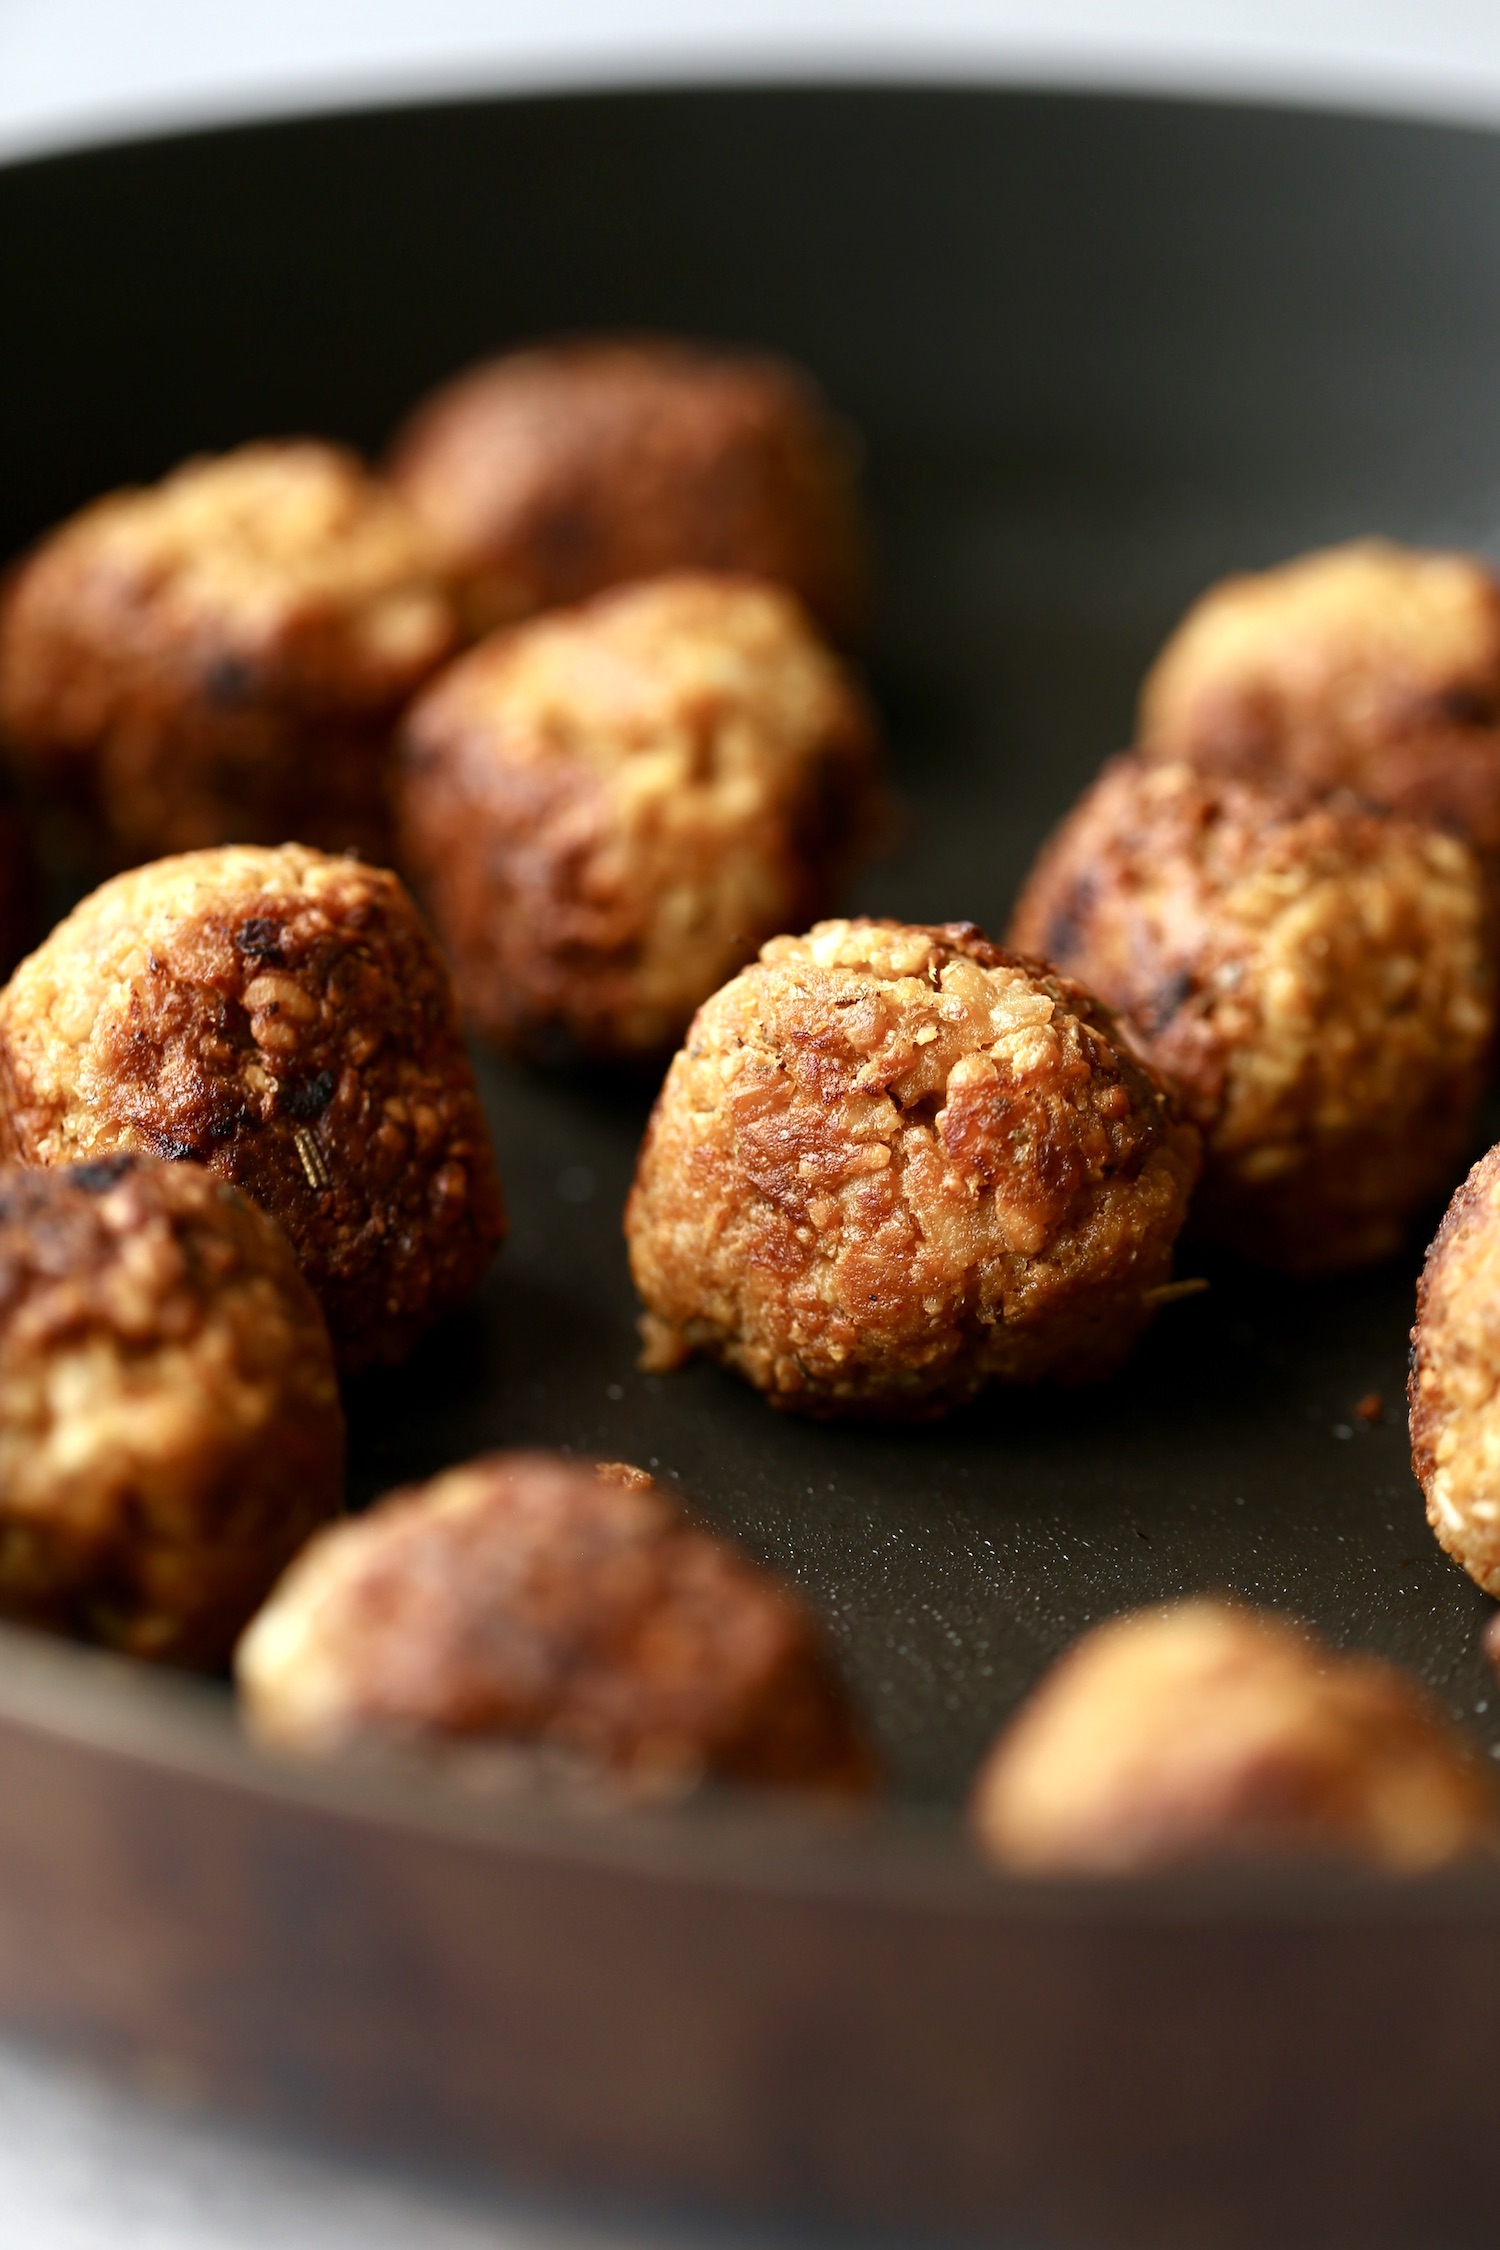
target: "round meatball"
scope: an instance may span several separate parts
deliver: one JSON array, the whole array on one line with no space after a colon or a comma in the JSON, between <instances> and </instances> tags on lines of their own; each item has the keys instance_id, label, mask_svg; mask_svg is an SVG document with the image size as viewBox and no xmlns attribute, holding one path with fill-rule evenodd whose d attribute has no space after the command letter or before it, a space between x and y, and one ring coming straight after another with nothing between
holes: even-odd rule
<instances>
[{"instance_id":1,"label":"round meatball","mask_svg":"<svg viewBox=\"0 0 1500 2250\"><path fill-rule=\"evenodd\" d=\"M1109 1013L1069 980L999 950L968 923L935 928L843 920L770 942L755 964L706 1003L672 1065L648 1129L625 1219L633 1272L645 1308L648 1364L667 1367L697 1348L738 1370L779 1405L815 1414L933 1415L968 1399L991 1380L1087 1379L1115 1369L1161 1300L1198 1164L1198 1135L1123 1042Z\"/></svg>"},{"instance_id":2,"label":"round meatball","mask_svg":"<svg viewBox=\"0 0 1500 2250\"><path fill-rule=\"evenodd\" d=\"M0 998L0 1150L31 1164L58 1164L123 1148L201 1162L248 1193L281 1222L325 1311L344 1370L402 1358L425 1328L473 1289L503 1233L499 1191L473 1072L462 1043L449 975L411 900L394 874L291 845L230 847L180 856L116 877L87 898L19 968Z\"/></svg>"},{"instance_id":3,"label":"round meatball","mask_svg":"<svg viewBox=\"0 0 1500 2250\"><path fill-rule=\"evenodd\" d=\"M1440 1544L1490 1594L1500 1596L1500 1147L1483 1156L1456 1191L1429 1251L1419 1286L1412 1349L1409 1400L1414 1472L1425 1496L1428 1519Z\"/></svg>"},{"instance_id":4,"label":"round meatball","mask_svg":"<svg viewBox=\"0 0 1500 2250\"><path fill-rule=\"evenodd\" d=\"M87 508L47 538L16 575L0 610L0 725L23 778L82 807L112 865L225 841L302 842L389 858L388 760L398 710L455 643L457 618L421 525L351 454L324 444L303 442L249 446L220 458L191 461L154 487L117 492Z\"/></svg>"},{"instance_id":5,"label":"round meatball","mask_svg":"<svg viewBox=\"0 0 1500 2250\"><path fill-rule=\"evenodd\" d=\"M865 607L866 571L852 441L806 374L778 358L665 338L606 338L566 342L518 351L477 366L434 392L395 440L391 479L429 526L465 590L476 630L584 598L611 585L684 568L752 574L790 587L838 638L857 630Z\"/></svg>"},{"instance_id":6,"label":"round meatball","mask_svg":"<svg viewBox=\"0 0 1500 2250\"><path fill-rule=\"evenodd\" d=\"M1412 1218L1448 1186L1469 1153L1491 1045L1495 1009L1483 876L1473 852L1457 838L1357 805L1125 758L1109 767L1045 849L1015 911L1008 942L1054 961L1117 1009L1139 1048L1172 1084L1205 1137L1205 1172L1193 1224L1252 1258L1297 1274L1323 1274L1368 1264L1396 1251Z\"/></svg>"},{"instance_id":7,"label":"round meatball","mask_svg":"<svg viewBox=\"0 0 1500 2250\"><path fill-rule=\"evenodd\" d=\"M1361 1861L1394 1872L1418 1872L1497 1845L1497 1803L1491 1779L1424 1690L1398 1668L1369 1656L1340 1656L1284 1618L1215 1599L1198 1599L1115 1619L1087 1633L1059 1662L988 1755L972 1795L971 1818L982 1849L1008 1870L1035 1875L1125 1875L1211 1859L1313 1855Z\"/></svg>"},{"instance_id":8,"label":"round meatball","mask_svg":"<svg viewBox=\"0 0 1500 2250\"><path fill-rule=\"evenodd\" d=\"M1146 753L1250 778L1289 777L1320 792L1347 787L1371 801L1466 834L1490 863L1500 856L1500 584L1478 556L1415 551L1373 539L1315 553L1259 575L1227 579L1202 597L1167 644L1143 685L1138 728Z\"/></svg>"},{"instance_id":9,"label":"round meatball","mask_svg":"<svg viewBox=\"0 0 1500 2250\"><path fill-rule=\"evenodd\" d=\"M643 1471L523 1452L487 1456L389 1496L369 1513L315 1539L240 1642L235 1668L250 1728L267 1744L313 1757L369 1747L519 1749L641 1792L713 1778L787 1788L864 1795L875 1770L812 1619L797 1597L724 1541L693 1525Z\"/></svg>"},{"instance_id":10,"label":"round meatball","mask_svg":"<svg viewBox=\"0 0 1500 2250\"><path fill-rule=\"evenodd\" d=\"M659 1054L676 1044L697 1006L771 935L821 912L879 818L875 730L863 699L788 596L755 581L680 575L642 583L494 636L437 680L416 705L405 734L400 809L403 858L422 887L472 1020L494 1041L533 1052L618 1057Z\"/></svg>"},{"instance_id":11,"label":"round meatball","mask_svg":"<svg viewBox=\"0 0 1500 2250\"><path fill-rule=\"evenodd\" d=\"M134 1655L190 1665L221 1665L243 1626L306 1537L341 1507L344 1430L330 1346L323 1318L278 1225L205 1169L116 1155L78 1166L0 1169L0 1609L12 1616L89 1636Z\"/></svg>"}]
</instances>

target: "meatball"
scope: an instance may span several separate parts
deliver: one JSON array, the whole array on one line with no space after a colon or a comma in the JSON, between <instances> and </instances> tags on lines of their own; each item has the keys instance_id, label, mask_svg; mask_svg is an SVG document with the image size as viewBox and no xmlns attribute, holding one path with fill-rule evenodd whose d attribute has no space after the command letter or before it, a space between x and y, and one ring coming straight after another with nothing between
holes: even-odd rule
<instances>
[{"instance_id":1,"label":"meatball","mask_svg":"<svg viewBox=\"0 0 1500 2250\"><path fill-rule=\"evenodd\" d=\"M23 777L47 795L72 800L96 830L106 864L126 866L167 853L228 841L299 841L389 858L388 757L395 719L404 702L454 645L458 620L420 524L350 453L320 443L253 444L220 458L191 461L154 487L122 491L91 505L51 535L19 570L0 609L0 727Z\"/></svg>"},{"instance_id":2,"label":"meatball","mask_svg":"<svg viewBox=\"0 0 1500 2250\"><path fill-rule=\"evenodd\" d=\"M645 1792L711 1778L854 1795L869 1791L875 1770L809 1614L795 1596L723 1540L695 1527L645 1473L622 1465L594 1466L542 1452L496 1453L389 1496L369 1513L315 1539L242 1639L235 1664L248 1723L266 1744L315 1757L367 1746L434 1750L487 1747L549 1754L556 1765Z\"/></svg>"},{"instance_id":3,"label":"meatball","mask_svg":"<svg viewBox=\"0 0 1500 2250\"><path fill-rule=\"evenodd\" d=\"M648 1364L666 1367L696 1348L738 1370L779 1405L814 1414L932 1415L967 1400L990 1380L1087 1379L1114 1370L1161 1300L1198 1164L1198 1135L1120 1038L1110 1014L1070 981L999 950L968 923L935 928L840 920L765 945L758 961L705 1004L671 1067L646 1135L625 1219L633 1272L645 1308Z\"/></svg>"},{"instance_id":4,"label":"meatball","mask_svg":"<svg viewBox=\"0 0 1500 2250\"><path fill-rule=\"evenodd\" d=\"M1339 1656L1284 1618L1217 1599L1196 1599L1115 1619L1087 1633L1059 1662L991 1751L974 1788L970 1815L981 1846L1000 1865L1024 1874L1123 1875L1211 1859L1313 1855L1356 1860L1395 1872L1417 1872L1496 1846L1497 1803L1490 1779L1422 1687L1395 1667L1369 1656Z\"/></svg>"},{"instance_id":5,"label":"meatball","mask_svg":"<svg viewBox=\"0 0 1500 2250\"><path fill-rule=\"evenodd\" d=\"M0 1609L12 1616L85 1635L135 1655L183 1664L218 1665L302 1541L341 1506L343 1423L326 1325L279 1226L204 1168L117 1155L52 1170L0 1169Z\"/></svg>"},{"instance_id":6,"label":"meatball","mask_svg":"<svg viewBox=\"0 0 1500 2250\"><path fill-rule=\"evenodd\" d=\"M1487 1592L1500 1596L1500 1147L1483 1156L1456 1191L1428 1253L1419 1286L1412 1349L1409 1401L1414 1472L1425 1496L1428 1519L1440 1544Z\"/></svg>"},{"instance_id":7,"label":"meatball","mask_svg":"<svg viewBox=\"0 0 1500 2250\"><path fill-rule=\"evenodd\" d=\"M1372 539L1309 555L1262 574L1225 580L1201 598L1166 645L1143 686L1138 729L1147 753L1242 777L1290 777L1320 792L1343 787L1410 817L1437 822L1469 837L1490 864L1500 858L1500 584L1479 556L1415 551Z\"/></svg>"},{"instance_id":8,"label":"meatball","mask_svg":"<svg viewBox=\"0 0 1500 2250\"><path fill-rule=\"evenodd\" d=\"M197 1160L243 1189L281 1222L325 1311L343 1369L396 1360L482 1277L503 1230L499 1192L473 1072L462 1044L448 972L405 890L393 874L290 845L225 847L166 860L115 878L87 898L19 968L0 998L0 1154L51 1165L122 1149Z\"/></svg>"},{"instance_id":9,"label":"meatball","mask_svg":"<svg viewBox=\"0 0 1500 2250\"><path fill-rule=\"evenodd\" d=\"M790 587L838 638L855 632L864 614L866 569L852 442L807 375L779 358L666 338L582 339L517 351L475 367L433 393L398 436L389 462L392 480L430 528L464 587L472 625L479 630L581 599L614 584L684 568L750 574Z\"/></svg>"},{"instance_id":10,"label":"meatball","mask_svg":"<svg viewBox=\"0 0 1500 2250\"><path fill-rule=\"evenodd\" d=\"M1126 758L1113 763L1063 824L1030 877L1010 926L1009 943L1052 960L1118 1010L1138 1047L1174 1086L1205 1139L1205 1173L1194 1226L1270 1266L1309 1275L1363 1266L1397 1250L1414 1215L1450 1184L1469 1152L1491 1044L1495 1004L1480 863L1459 839L1356 804Z\"/></svg>"},{"instance_id":11,"label":"meatball","mask_svg":"<svg viewBox=\"0 0 1500 2250\"><path fill-rule=\"evenodd\" d=\"M671 1050L699 1004L771 935L820 913L879 819L876 744L867 705L787 595L754 581L683 575L642 583L494 636L440 677L417 703L405 734L400 809L403 857L423 889L471 1018L494 1041L536 1053L626 1058Z\"/></svg>"}]
</instances>

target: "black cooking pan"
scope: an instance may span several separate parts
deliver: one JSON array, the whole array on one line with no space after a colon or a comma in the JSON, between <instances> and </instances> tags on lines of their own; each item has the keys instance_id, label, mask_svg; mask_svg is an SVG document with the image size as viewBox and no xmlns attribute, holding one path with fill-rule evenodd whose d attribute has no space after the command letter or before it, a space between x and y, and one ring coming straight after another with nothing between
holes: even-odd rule
<instances>
[{"instance_id":1,"label":"black cooking pan","mask_svg":"<svg viewBox=\"0 0 1500 2250\"><path fill-rule=\"evenodd\" d=\"M1435 1551L1409 1474L1401 1397L1416 1255L1361 1281L1295 1289L1225 1261L1206 1296L1169 1311L1127 1374L1092 1394L995 1397L937 1429L907 1434L799 1426L711 1369L641 1378L618 1217L645 1108L638 1087L487 1072L515 1235L480 1302L398 1375L351 1396L358 1497L495 1443L543 1441L650 1463L821 1605L895 1778L896 1810L831 1829L751 1804L608 1822L259 1763L237 1743L228 1697L15 1633L0 1643L0 2019L53 2042L188 2083L230 2108L356 2144L579 2189L1037 2244L1489 2243L1500 2083L1500 1880L1475 1875L1398 1887L1314 1873L1078 1888L1007 1885L973 1863L953 1816L982 1745L1051 1656L1088 1621L1155 1596L1228 1585L1408 1662L1500 1753L1500 1703L1475 1650L1486 1603ZM1216 574L1360 531L1481 543L1500 526L1500 141L1474 131L1220 106L988 92L836 88L529 100L303 121L90 152L0 171L0 547L9 552L95 491L251 435L314 429L375 446L422 386L499 342L568 328L653 325L777 345L811 364L865 433L886 593L873 664L914 826L856 904L997 928L1035 844L1102 757L1127 739L1137 676L1187 598Z\"/></svg>"}]
</instances>

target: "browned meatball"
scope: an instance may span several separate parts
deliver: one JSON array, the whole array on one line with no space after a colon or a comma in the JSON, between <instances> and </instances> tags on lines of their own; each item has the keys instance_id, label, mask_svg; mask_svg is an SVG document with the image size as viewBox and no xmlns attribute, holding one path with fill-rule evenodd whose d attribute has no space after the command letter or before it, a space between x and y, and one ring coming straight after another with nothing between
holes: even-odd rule
<instances>
[{"instance_id":1,"label":"browned meatball","mask_svg":"<svg viewBox=\"0 0 1500 2250\"><path fill-rule=\"evenodd\" d=\"M1259 1261L1307 1275L1368 1264L1397 1250L1414 1215L1451 1182L1470 1147L1494 1028L1494 994L1480 863L1459 839L1358 805L1127 758L1114 762L1064 822L1031 874L1010 927L1009 943L1052 960L1119 1010L1136 1043L1175 1088L1205 1137L1205 1173L1194 1224Z\"/></svg>"},{"instance_id":2,"label":"browned meatball","mask_svg":"<svg viewBox=\"0 0 1500 2250\"><path fill-rule=\"evenodd\" d=\"M1087 1633L1060 1661L993 1748L975 1785L970 1814L983 1850L1002 1866L1026 1874L1122 1875L1210 1859L1310 1855L1356 1860L1395 1872L1418 1872L1497 1845L1497 1804L1490 1778L1424 1690L1396 1667L1368 1656L1342 1657L1284 1618L1215 1599L1198 1599L1115 1619Z\"/></svg>"},{"instance_id":3,"label":"browned meatball","mask_svg":"<svg viewBox=\"0 0 1500 2250\"><path fill-rule=\"evenodd\" d=\"M186 1664L222 1664L240 1630L304 1539L342 1505L343 1423L327 1330L280 1227L237 1192L198 1167L118 1156L48 1171L0 1170L0 1609L13 1616L84 1634L135 1655Z\"/></svg>"},{"instance_id":4,"label":"browned meatball","mask_svg":"<svg viewBox=\"0 0 1500 2250\"><path fill-rule=\"evenodd\" d=\"M360 1747L513 1746L647 1792L709 1778L857 1795L871 1788L875 1770L809 1614L795 1596L724 1541L694 1526L644 1472L617 1464L596 1468L552 1454L522 1452L487 1456L389 1496L367 1515L320 1536L299 1559L239 1645L235 1667L249 1725L268 1744L312 1756Z\"/></svg>"},{"instance_id":5,"label":"browned meatball","mask_svg":"<svg viewBox=\"0 0 1500 2250\"><path fill-rule=\"evenodd\" d=\"M449 976L406 891L393 874L294 845L225 847L166 860L115 878L86 899L19 968L0 998L0 1148L28 1163L57 1164L122 1148L197 1160L246 1191L282 1222L327 1316L342 1368L393 1361L479 1281L503 1233L499 1192L474 1076L461 1040Z\"/></svg>"},{"instance_id":6,"label":"browned meatball","mask_svg":"<svg viewBox=\"0 0 1500 2250\"><path fill-rule=\"evenodd\" d=\"M1413 1468L1425 1496L1429 1521L1441 1545L1488 1593L1500 1595L1500 1151L1497 1147L1479 1161L1455 1193L1429 1251L1419 1286L1409 1389Z\"/></svg>"},{"instance_id":7,"label":"browned meatball","mask_svg":"<svg viewBox=\"0 0 1500 2250\"><path fill-rule=\"evenodd\" d=\"M676 1044L697 1006L771 935L820 913L879 816L876 743L867 705L788 595L754 581L684 575L645 582L494 636L440 677L415 705L406 734L400 803L403 856L421 883L472 1020L493 1040L532 1051L623 1057L656 1054Z\"/></svg>"},{"instance_id":8,"label":"browned meatball","mask_svg":"<svg viewBox=\"0 0 1500 2250\"><path fill-rule=\"evenodd\" d=\"M0 725L22 774L49 794L73 796L102 831L102 857L115 866L224 841L300 841L388 858L387 762L394 719L409 695L454 645L458 621L424 532L402 502L376 482L353 455L320 443L253 444L220 458L191 461L154 487L120 492L95 503L52 534L18 572L0 609Z\"/></svg>"},{"instance_id":9,"label":"browned meatball","mask_svg":"<svg viewBox=\"0 0 1500 2250\"><path fill-rule=\"evenodd\" d=\"M666 1079L642 1149L625 1223L652 1364L669 1365L696 1348L737 1369L778 1405L816 1414L930 1415L967 1400L991 1380L1084 1379L1111 1371L1129 1352L1165 1286L1198 1163L1198 1136L1118 1036L1110 1014L1069 981L1004 953L966 923L934 928L865 921L824 923L804 938L782 937L702 1008Z\"/></svg>"},{"instance_id":10,"label":"browned meatball","mask_svg":"<svg viewBox=\"0 0 1500 2250\"><path fill-rule=\"evenodd\" d=\"M1417 551L1373 539L1311 554L1259 575L1227 579L1202 597L1167 644L1143 685L1138 730L1146 752L1249 778L1288 777L1321 792L1343 787L1411 817L1435 821L1469 837L1490 864L1500 855L1500 582L1478 556Z\"/></svg>"},{"instance_id":11,"label":"browned meatball","mask_svg":"<svg viewBox=\"0 0 1500 2250\"><path fill-rule=\"evenodd\" d=\"M682 568L750 574L791 587L837 637L847 637L863 618L866 572L851 439L804 372L777 358L669 338L584 339L517 351L471 369L430 395L398 436L389 465L393 482L428 524L464 585L476 630L581 599L609 586Z\"/></svg>"}]
</instances>

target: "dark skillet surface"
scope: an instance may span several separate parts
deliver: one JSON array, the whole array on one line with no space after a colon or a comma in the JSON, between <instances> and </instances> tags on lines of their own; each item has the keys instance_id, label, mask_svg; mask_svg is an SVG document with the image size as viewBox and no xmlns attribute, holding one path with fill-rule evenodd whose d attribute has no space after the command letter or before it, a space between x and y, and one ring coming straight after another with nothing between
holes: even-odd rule
<instances>
[{"instance_id":1,"label":"dark skillet surface","mask_svg":"<svg viewBox=\"0 0 1500 2250\"><path fill-rule=\"evenodd\" d=\"M0 544L8 551L95 490L247 436L305 427L375 445L423 384L491 345L554 328L651 324L778 344L809 362L865 431L886 598L872 669L912 816L909 839L852 903L920 919L974 918L995 933L1040 836L1128 729L1138 675L1187 598L1216 574L1360 531L1481 542L1500 521L1500 144L1458 130L1168 104L993 94L808 91L560 100L302 123L66 158L1 174ZM1342 1285L1302 1289L1185 1254L1211 1292L1167 1312L1129 1372L1098 1392L997 1396L940 1427L904 1433L797 1425L715 1370L641 1378L618 1219L647 1102L639 1087L485 1068L514 1235L480 1302L401 1371L351 1397L357 1499L495 1443L557 1443L660 1466L702 1509L800 1582L824 1611L905 1799L956 1804L988 1736L1052 1655L1093 1618L1198 1586L1231 1586L1410 1663L1500 1749L1500 1707L1475 1650L1486 1603L1434 1548L1407 1465L1402 1392L1416 1261ZM1351 1411L1370 1390L1386 1403L1373 1429Z\"/></svg>"}]
</instances>

